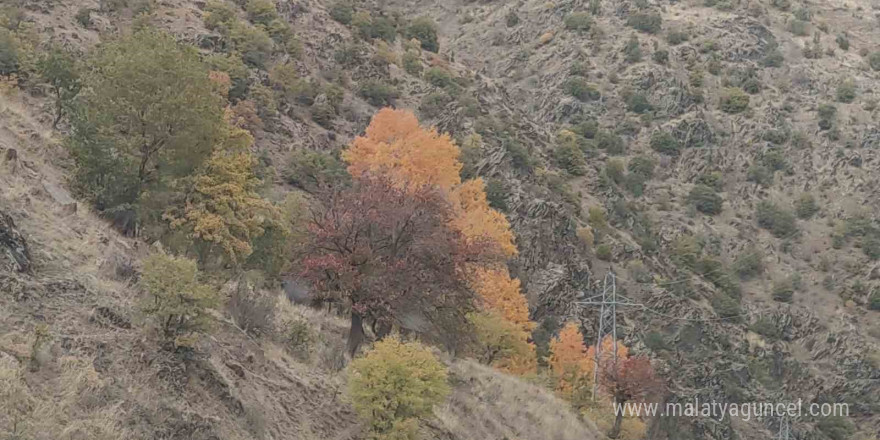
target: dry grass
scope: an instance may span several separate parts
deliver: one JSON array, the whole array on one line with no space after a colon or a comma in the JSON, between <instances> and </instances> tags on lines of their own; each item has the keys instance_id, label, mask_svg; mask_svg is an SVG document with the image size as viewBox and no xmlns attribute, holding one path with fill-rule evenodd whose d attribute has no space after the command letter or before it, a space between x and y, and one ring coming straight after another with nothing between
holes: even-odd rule
<instances>
[{"instance_id":1,"label":"dry grass","mask_svg":"<svg viewBox=\"0 0 880 440\"><path fill-rule=\"evenodd\" d=\"M447 433L450 438L465 440L500 440L504 439L537 440L586 440L602 438L592 423L581 419L569 409L569 404L557 398L549 391L513 377L502 374L490 368L471 361L458 361L451 365L450 372L454 382L454 390L446 405L435 410L437 421L428 425L438 433Z\"/></svg>"}]
</instances>

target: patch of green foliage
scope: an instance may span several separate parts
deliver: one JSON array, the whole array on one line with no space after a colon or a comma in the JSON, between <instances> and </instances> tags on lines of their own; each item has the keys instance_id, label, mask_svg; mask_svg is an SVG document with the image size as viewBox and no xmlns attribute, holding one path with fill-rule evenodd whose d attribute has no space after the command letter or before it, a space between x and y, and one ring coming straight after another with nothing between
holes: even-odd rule
<instances>
[{"instance_id":1,"label":"patch of green foliage","mask_svg":"<svg viewBox=\"0 0 880 440\"><path fill-rule=\"evenodd\" d=\"M626 24L635 29L645 33L654 34L658 33L661 29L662 19L659 14L641 13L634 13L628 17Z\"/></svg>"},{"instance_id":2,"label":"patch of green foliage","mask_svg":"<svg viewBox=\"0 0 880 440\"><path fill-rule=\"evenodd\" d=\"M703 185L698 184L693 187L690 192L688 198L689 202L693 204L698 211L710 215L716 215L721 212L723 200L715 191L713 188Z\"/></svg>"},{"instance_id":3,"label":"patch of green foliage","mask_svg":"<svg viewBox=\"0 0 880 440\"><path fill-rule=\"evenodd\" d=\"M770 231L776 238L788 238L797 234L798 231L796 221L796 217L789 211L779 207L775 204L769 201L764 200L759 203L756 209L756 219L759 226Z\"/></svg>"},{"instance_id":4,"label":"patch of green foliage","mask_svg":"<svg viewBox=\"0 0 880 440\"><path fill-rule=\"evenodd\" d=\"M750 101L749 96L740 89L736 88L727 88L720 94L719 105L722 111L732 114L740 113L748 108Z\"/></svg>"}]
</instances>

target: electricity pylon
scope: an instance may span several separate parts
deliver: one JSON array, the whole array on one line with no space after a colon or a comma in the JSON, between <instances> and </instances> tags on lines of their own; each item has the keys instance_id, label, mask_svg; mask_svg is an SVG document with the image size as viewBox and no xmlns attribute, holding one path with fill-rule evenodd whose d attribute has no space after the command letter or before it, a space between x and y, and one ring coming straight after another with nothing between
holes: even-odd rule
<instances>
[{"instance_id":1,"label":"electricity pylon","mask_svg":"<svg viewBox=\"0 0 880 440\"><path fill-rule=\"evenodd\" d=\"M779 440L790 440L790 423L789 419L785 416L783 416L780 421L780 424L777 436L775 438Z\"/></svg>"},{"instance_id":2,"label":"electricity pylon","mask_svg":"<svg viewBox=\"0 0 880 440\"><path fill-rule=\"evenodd\" d=\"M616 293L616 278L613 272L609 272L605 276L601 295L596 295L575 303L578 306L600 306L599 320L594 359L595 364L594 375L593 400L595 401L598 388L600 364L602 353L602 342L605 337L610 335L612 343L612 358L615 373L617 369L617 351L616 312L617 306L643 306L623 296Z\"/></svg>"}]
</instances>

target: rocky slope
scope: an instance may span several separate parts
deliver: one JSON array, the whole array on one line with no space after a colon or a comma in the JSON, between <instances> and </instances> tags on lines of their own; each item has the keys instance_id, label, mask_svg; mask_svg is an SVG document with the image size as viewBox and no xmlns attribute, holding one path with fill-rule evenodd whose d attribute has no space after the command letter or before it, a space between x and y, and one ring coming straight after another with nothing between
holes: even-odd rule
<instances>
[{"instance_id":1,"label":"rocky slope","mask_svg":"<svg viewBox=\"0 0 880 440\"><path fill-rule=\"evenodd\" d=\"M293 60L301 76L345 86L343 105L329 124L316 124L305 105L293 104L256 133L257 147L275 178L275 193L289 190L283 171L292 150L337 150L364 128L375 109L358 94L364 84L377 79L393 84L399 96L393 104L419 110L422 119L472 145L470 170L500 188L495 199L515 225L520 253L511 268L527 289L534 319L542 322L539 345L566 319L580 319L587 337L594 338L596 311L575 309L572 301L597 289L605 273L615 271L625 295L650 307L620 313L622 338L637 351L650 353L662 368L673 399L731 401L846 401L852 406L849 420L866 439L880 428L880 322L877 311L867 310L880 270L845 228L856 219L876 220L878 182L877 73L866 56L878 50L877 12L868 1L791 3L777 1L672 2L660 1L468 1L398 0L358 2L358 7L380 15L429 16L440 25L440 54L421 51L421 64L451 72L458 85L452 87L406 71L400 60L405 50L402 36L392 46L397 63L375 62L381 43L360 43L353 29L330 18L333 1L291 0L277 3L303 47ZM120 238L96 219L70 223L51 193L63 186L66 163L57 135L49 132L49 104L41 99L23 99L4 110L5 148L20 152L5 165L18 171L4 175L6 209L31 239L37 276L6 275L4 288L25 304L8 302L5 330L27 346L35 324L49 315L41 307L64 311L73 304L83 305L54 332L83 336L99 330L82 326L107 297L120 299L106 308L129 320L133 295L116 276L100 275L103 258L137 259L137 242ZM299 411L302 401L266 401L278 390L311 385L322 401L335 402L339 378L300 368L290 359L251 354L277 350L251 347L233 329L216 337L212 358L200 361L193 387L173 395L169 417L196 432L216 424L195 417L196 401L210 394L217 414L233 414L234 425L221 432L252 432L249 405L283 408L293 419L263 421L273 439L289 433L342 438L355 432L346 423L322 424L326 418L351 420L349 410L318 406L313 413ZM42 35L84 50L131 23L131 12L101 12L97 2L26 2L28 16ZM774 418L746 423L702 419L662 420L651 427L650 438L768 438L780 421ZM218 36L203 25L205 2L157 1L152 22L209 51ZM795 221L797 233L779 238L758 222L757 207L766 199L792 211L805 192L815 197L818 213ZM559 159L560 131L594 119L610 144L578 140L586 158L583 168L572 174ZM616 164L632 164L635 157L653 159L654 173L638 193L613 174ZM719 174L716 194L723 201L720 213L709 216L695 209L690 197L693 186ZM114 329L115 338L88 342L85 358L110 349L122 354L139 343L137 333ZM680 238L694 236L701 245L696 253L722 265L699 273L681 265ZM741 280L732 272L738 258L754 248L759 251L762 270ZM791 422L796 438L827 439L818 419L806 417ZM749 90L747 110L730 114L721 103L730 86ZM773 300L775 286L799 274L791 303ZM660 16L659 29L642 32L627 24L633 15ZM678 146L676 154L662 153L651 145L656 132L670 133ZM740 285L735 312L721 310L719 298L729 297L730 280ZM836 108L832 130L820 128L820 106L831 102ZM853 83L856 96L851 102L836 102L840 83ZM73 18L84 7L95 8L89 29L78 25ZM69 300L52 306L26 297L30 291ZM590 87L586 100L568 91L576 76ZM241 390L228 384L249 370L258 375ZM122 407L126 412L164 418L158 408ZM354 46L359 62L343 65L337 54ZM590 15L589 29L565 23L573 14ZM445 427L449 439L483 430ZM51 346L63 355L73 344L62 337ZM140 371L143 360L111 367ZM594 240L586 244L578 234L590 226ZM255 69L250 80L264 82L268 73ZM601 208L608 220L603 222L589 208ZM72 271L86 277L68 286ZM119 410L98 405L94 414ZM260 365L242 371L228 365ZM639 108L638 94L651 109ZM150 424L142 419L133 431ZM58 154L38 154L48 147Z\"/></svg>"}]
</instances>

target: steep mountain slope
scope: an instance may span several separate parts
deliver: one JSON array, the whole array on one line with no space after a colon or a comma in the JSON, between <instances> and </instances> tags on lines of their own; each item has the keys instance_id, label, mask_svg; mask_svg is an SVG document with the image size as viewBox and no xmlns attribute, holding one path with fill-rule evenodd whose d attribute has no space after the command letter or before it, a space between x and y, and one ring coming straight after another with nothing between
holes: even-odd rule
<instances>
[{"instance_id":1,"label":"steep mountain slope","mask_svg":"<svg viewBox=\"0 0 880 440\"><path fill-rule=\"evenodd\" d=\"M440 54L420 51L420 66L450 72L455 82L407 72L401 59L406 50L402 35L391 46L396 62L381 62L381 42L361 42L356 30L331 19L332 1L278 1L278 11L291 23L302 48L300 56L282 56L315 85L340 84L344 90L343 104L328 124L317 124L311 111L328 97L320 92L310 104L290 103L254 134L275 194L290 189L285 173L291 151L333 151L362 131L376 107L363 98L363 86L377 79L395 86L395 106L419 109L421 117L468 146L470 172L496 185L495 202L512 220L521 252L510 268L528 290L533 318L543 323L535 338L541 348L563 319L580 319L588 339L595 338L596 311L577 311L574 298L598 288L606 272L614 270L625 294L651 308L620 313L620 332L627 344L660 362L673 399L731 401L847 401L860 433L871 434L879 428L880 319L867 305L877 290L878 266L865 251L872 243L853 231L856 220L877 223L877 72L869 66L879 35L869 1L792 4L780 11L785 2L647 2L399 0L357 3L358 8L390 16L429 16L440 24ZM136 241L120 238L82 207L70 218L52 197L63 184L66 163L56 137L48 132L48 101L6 99L4 147L20 151L16 173L4 174L4 204L34 245L36 277L5 275L3 329L14 357L26 359L36 322L51 321L57 360L69 358L70 377L124 378L113 404L90 406L84 418L119 420L133 437L245 438L263 431L266 437L345 438L359 432L350 411L338 398L339 376L298 364L272 342L255 343L227 326L209 344L210 359L198 359L185 388L157 379L161 358L115 363L103 353L152 352L135 330L102 327L87 319L103 307L124 322L132 317L134 295L114 267L144 252ZM27 2L28 16L42 35L84 50L132 23L132 11L107 12L96 2ZM467 418L492 399L463 393L429 430L438 438L511 437L503 404L481 424ZM653 425L649 438L767 438L780 422L776 418L746 423L703 419L664 419ZM206 3L171 0L155 3L152 23L210 52L221 36L203 25ZM814 196L819 212L794 221L798 234L776 234L761 225L757 210L764 199L793 211L805 192ZM698 183L714 188L723 209L715 216L697 210L690 191ZM559 148L573 138L559 130L571 129L586 160L578 169L569 169ZM730 87L749 90L747 110L730 113L722 109L722 96ZM826 438L815 417L793 421L796 438ZM653 176L636 186L628 186L636 157L653 160ZM737 259L757 248L761 269L739 281ZM639 32L626 23L639 14L660 17L659 31ZM791 303L773 300L776 285L795 280ZM548 437L543 426L566 426L548 422L520 429L522 438ZM834 103L832 128L820 127L821 104ZM855 100L836 103L839 85L853 83ZM481 384L487 371L460 366L456 371ZM91 26L83 27L73 19L82 8L94 8ZM252 83L270 82L266 69L251 69ZM77 403L68 403L57 417L80 417ZM567 21L576 12L589 17L589 26ZM152 396L168 393L166 404L154 406ZM585 136L593 119L602 135ZM155 433L157 425L174 426L177 432ZM651 141L657 132L670 134L665 143ZM694 249L681 238L696 236ZM36 301L40 294L61 302Z\"/></svg>"},{"instance_id":2,"label":"steep mountain slope","mask_svg":"<svg viewBox=\"0 0 880 440\"><path fill-rule=\"evenodd\" d=\"M870 295L876 295L876 258L840 240L841 231L855 218L876 219L877 166L876 97L877 71L869 66L878 32L868 3L795 3L783 10L763 2L719 2L715 8L696 2L399 2L393 6L435 18L443 31L444 53L491 81L508 98L504 101L541 126L551 145L543 152L552 160L553 132L592 119L624 139L625 152L589 150L583 177L571 176L570 186L586 193L578 202L582 207L604 206L617 230L602 238L613 254L591 264L594 280L610 269L618 273L621 286L631 297L650 306L656 313L626 312L626 341L656 342L649 349L670 363L671 390L682 399L775 401L793 399L849 402L857 421L868 434L877 428L878 330L877 312L866 310ZM710 311L729 279L739 278L727 270L719 280L685 271L675 260L676 239L693 234L703 240L703 253L727 266L751 249L759 249L762 274L742 283L742 320L724 320L725 310ZM575 273L539 257L544 266L528 271L536 313L567 316L571 311L560 297ZM765 199L792 210L803 193L816 197L819 215L797 221L798 233L779 238L761 226L759 202ZM637 193L626 190L625 182L615 183L608 163L640 157L653 157L658 166L653 178ZM713 217L693 210L691 188L712 172L718 172L723 211ZM730 438L733 428L749 439L762 434L697 420L691 434L698 438ZM724 111L726 87L753 88L746 111ZM796 274L798 289L789 305L771 299L776 284ZM569 90L572 77L582 77L599 96L578 100ZM677 142L675 154L660 152L651 139L658 132L671 133ZM837 101L834 128L822 127L821 105ZM800 436L823 438L806 417L793 427ZM755 182L754 168L778 159L784 164L771 165L769 181ZM655 17L657 28L639 32L634 17ZM590 27L579 31L567 21L578 14L590 16ZM841 84L851 84L858 93L856 99L841 98ZM642 95L651 109L636 109L630 98ZM683 428L665 427L669 436L681 439ZM533 247L525 245L523 259L533 263ZM637 41L640 60L631 59L632 41ZM751 332L760 324L772 328L761 336ZM593 315L585 315L585 328L594 328ZM502 169L487 172L513 181ZM546 283L547 273L558 274L555 283ZM772 431L778 420L763 421Z\"/></svg>"},{"instance_id":3,"label":"steep mountain slope","mask_svg":"<svg viewBox=\"0 0 880 440\"><path fill-rule=\"evenodd\" d=\"M347 323L331 314L292 304L280 291L270 334L257 339L237 327L224 311L217 311L214 332L186 359L160 348L160 341L143 331L139 310L140 294L134 283L150 245L122 235L83 204L75 201L65 188L70 163L60 134L51 130L50 103L37 93L36 97L4 84L0 109L0 295L0 430L5 438L51 439L363 439L362 427L344 394L345 376L341 370ZM574 439L600 438L595 428L568 410L567 405L542 388L501 374L470 361L450 359L453 396L423 428L422 438L461 439L547 438ZM67 41L93 41L94 34L79 31ZM300 329L299 343L292 345L286 335L291 328ZM37 22L55 23L59 16L38 16ZM66 15L68 7L46 10ZM168 15L187 13L181 6Z\"/></svg>"}]
</instances>

